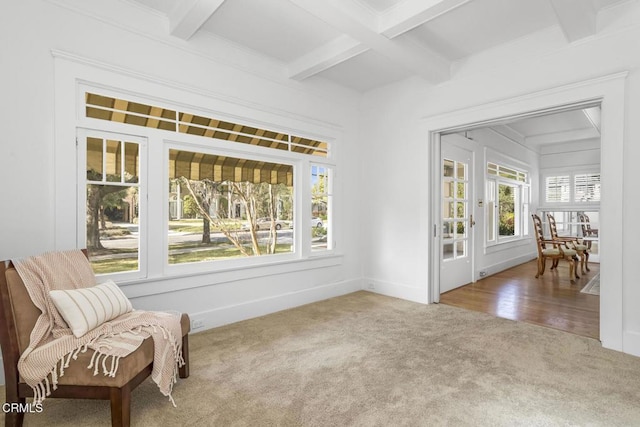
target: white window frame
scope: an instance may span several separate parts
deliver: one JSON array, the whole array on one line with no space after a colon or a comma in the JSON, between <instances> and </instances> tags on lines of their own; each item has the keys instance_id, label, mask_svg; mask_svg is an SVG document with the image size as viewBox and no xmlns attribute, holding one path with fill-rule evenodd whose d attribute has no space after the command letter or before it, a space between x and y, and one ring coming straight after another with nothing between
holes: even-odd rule
<instances>
[{"instance_id":1,"label":"white window frame","mask_svg":"<svg viewBox=\"0 0 640 427\"><path fill-rule=\"evenodd\" d=\"M228 270L238 268L245 268L276 262L292 261L303 258L303 253L298 249L302 244L299 238L300 233L296 218L300 203L299 198L299 171L303 168L300 160L295 161L287 157L260 155L246 151L226 148L214 148L207 146L190 144L182 142L180 137L170 140L165 140L163 153L164 159L163 163L165 184L169 182L169 150L177 150L194 151L200 153L240 158L250 160L256 160L293 165L294 183L293 187L294 211L294 249L291 253L279 254L268 254L252 257L243 257L205 261L189 263L169 264L169 248L167 231L169 223L169 185L164 185L164 200L166 200L163 213L165 228L163 250L164 270L166 275L183 275L198 272L206 272L220 270Z\"/></svg>"},{"instance_id":2,"label":"white window frame","mask_svg":"<svg viewBox=\"0 0 640 427\"><path fill-rule=\"evenodd\" d=\"M541 190L540 205L539 209L552 210L598 210L600 205L600 200L594 201L577 201L576 197L575 182L576 176L587 174L588 175L601 175L599 168L593 167L579 167L568 169L549 169L541 171L540 178L540 186ZM548 178L561 176L567 176L569 181L569 196L568 201L558 202L547 202L547 187L546 183Z\"/></svg>"},{"instance_id":3,"label":"white window frame","mask_svg":"<svg viewBox=\"0 0 640 427\"><path fill-rule=\"evenodd\" d=\"M86 142L87 137L97 137L105 139L114 139L137 143L139 147L139 182L137 183L139 198L138 205L139 211L138 262L138 271L127 271L98 275L108 277L115 281L147 278L148 230L147 219L147 180L147 138L124 133L82 128L78 128L76 141L77 151L77 171L78 193L77 214L78 222L77 245L82 248L86 247L86 237L87 233L86 220L87 191L86 187L88 183L87 176L87 165ZM105 181L106 186L112 184Z\"/></svg>"},{"instance_id":4,"label":"white window frame","mask_svg":"<svg viewBox=\"0 0 640 427\"><path fill-rule=\"evenodd\" d=\"M320 160L333 170L335 178L336 166L333 144L336 138L323 133L324 127L297 119L298 127L284 127L281 131L311 139L330 141L330 148L326 158L293 152L289 152L245 144L231 144L227 141L103 120L86 117L84 110L84 95L87 91L167 108L185 104L173 103L84 81L75 80L74 87L75 118L73 122L74 129L89 129L96 132L113 132L147 139L146 161L150 165L163 165L149 168L146 212L163 212L163 215L147 215L147 237L141 242L140 257L140 273L136 275L120 273L110 275L122 285L141 284L146 282L205 274L216 274L216 278L207 279L209 284L228 281L231 274L235 280L342 264L342 255L334 250L311 251L311 237L307 227L310 222L310 209L306 208L310 200L310 190L306 191L310 177L310 164ZM189 146L190 150L212 149L219 153L274 162L283 162L294 165L294 252L290 254L280 254L231 260L173 265L168 265L168 245L166 233L168 221L168 189L165 184L168 179L168 152L167 143ZM81 204L76 193L74 197L76 216L75 247L84 247L86 238L85 213L86 202ZM278 130L281 126L271 123L215 113L220 119L244 123L248 125ZM176 286L173 280L165 282L174 284L172 289L184 289L200 285L198 281L190 279ZM87 172L74 165L81 172L74 172L74 183L67 181L76 188L80 185L78 174ZM211 111L189 106L194 114L212 115ZM162 291L145 287L148 291L140 291L144 296ZM332 228L334 228L336 219L334 210L332 216ZM63 227L56 230L56 236L63 232ZM301 131L308 126L312 132ZM335 244L335 232L332 237L333 248ZM64 100L69 104L72 99L68 97ZM143 242L147 249L142 249ZM60 205L57 209L64 210Z\"/></svg>"},{"instance_id":5,"label":"white window frame","mask_svg":"<svg viewBox=\"0 0 640 427\"><path fill-rule=\"evenodd\" d=\"M335 249L334 230L334 182L336 173L334 165L328 163L312 162L309 165L309 182L310 184L313 167L318 167L325 168L328 172L328 188L325 187L325 192L324 194L327 198L328 204L327 209L328 223L324 224L327 230L327 247L323 249L314 249L309 243L310 255L315 256L333 253ZM312 206L313 201L311 191L311 184L309 187L309 204ZM309 213L310 217L306 224L310 224L311 218L311 209L309 209ZM303 225L303 231L305 228Z\"/></svg>"},{"instance_id":6,"label":"white window frame","mask_svg":"<svg viewBox=\"0 0 640 427\"><path fill-rule=\"evenodd\" d=\"M485 215L487 222L485 229L485 236L484 243L486 248L508 243L529 239L531 235L528 220L530 210L531 198L530 171L497 161L490 160L485 163L485 193L487 201L486 210L491 209L489 201L493 201L495 211L493 217L492 232L488 231L491 225L489 222L490 215ZM515 231L514 236L500 236L499 231L499 211L500 207L499 200L499 189L501 184L511 186L517 189L514 217L514 225ZM489 165L493 164L516 171L520 177L524 175L524 181L506 178L499 175L488 173ZM493 194L489 194L489 187L492 187ZM489 240L492 233L493 239Z\"/></svg>"},{"instance_id":7,"label":"white window frame","mask_svg":"<svg viewBox=\"0 0 640 427\"><path fill-rule=\"evenodd\" d=\"M585 180L584 185L595 184L596 181L588 179L589 178L597 177L597 184L600 185L601 176L600 172L583 172L579 173L574 173L573 176L572 188L573 190L573 203L587 204L600 203L600 190L598 190L598 197L596 201L595 199L589 200L578 200L577 193L578 185L577 178L580 176L586 176L588 180Z\"/></svg>"}]
</instances>

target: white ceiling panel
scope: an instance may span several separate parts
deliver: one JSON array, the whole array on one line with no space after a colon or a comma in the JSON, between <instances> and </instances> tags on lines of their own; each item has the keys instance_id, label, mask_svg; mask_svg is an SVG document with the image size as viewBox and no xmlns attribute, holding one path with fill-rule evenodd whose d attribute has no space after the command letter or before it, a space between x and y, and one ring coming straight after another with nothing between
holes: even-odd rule
<instances>
[{"instance_id":1,"label":"white ceiling panel","mask_svg":"<svg viewBox=\"0 0 640 427\"><path fill-rule=\"evenodd\" d=\"M167 18L167 35L195 45L199 50L207 51L207 37L192 38L199 32L216 36L210 48L215 49L220 40L229 40L229 48L258 54L271 60L274 67L282 67L282 75L299 82L314 76L321 76L358 91L364 91L411 76L421 78L434 85L449 79L454 62L553 26L560 26L568 44L593 35L599 30L593 23L598 17L597 12L606 7L608 20L614 18L625 9L610 6L639 0L339 0L120 0L138 5L155 14L164 14ZM250 54L246 57L248 67L255 56ZM551 3L562 6L558 12Z\"/></svg>"},{"instance_id":2,"label":"white ceiling panel","mask_svg":"<svg viewBox=\"0 0 640 427\"><path fill-rule=\"evenodd\" d=\"M583 129L588 129L592 128L592 124L582 110L576 110L524 119L507 125L522 135L526 137L564 132Z\"/></svg>"},{"instance_id":3,"label":"white ceiling panel","mask_svg":"<svg viewBox=\"0 0 640 427\"><path fill-rule=\"evenodd\" d=\"M399 3L403 2L403 0L355 0L370 8L379 12L383 12L393 7Z\"/></svg>"},{"instance_id":4,"label":"white ceiling panel","mask_svg":"<svg viewBox=\"0 0 640 427\"><path fill-rule=\"evenodd\" d=\"M418 41L435 49L450 60L458 60L528 34L557 23L554 12L548 1L536 0L474 0L412 30L408 33Z\"/></svg>"},{"instance_id":5,"label":"white ceiling panel","mask_svg":"<svg viewBox=\"0 0 640 427\"><path fill-rule=\"evenodd\" d=\"M337 83L354 89L358 91L362 92L397 81L407 78L412 74L399 68L390 60L384 56L373 51L368 51L322 72L317 76L324 77Z\"/></svg>"},{"instance_id":6,"label":"white ceiling panel","mask_svg":"<svg viewBox=\"0 0 640 427\"><path fill-rule=\"evenodd\" d=\"M176 4L176 0L131 0L132 2L141 4L149 8L160 12L164 14L168 14Z\"/></svg>"},{"instance_id":7,"label":"white ceiling panel","mask_svg":"<svg viewBox=\"0 0 640 427\"><path fill-rule=\"evenodd\" d=\"M336 38L341 34L318 19L286 0L227 0L220 7L202 27L203 31L208 31L228 40L284 62L290 62L310 51Z\"/></svg>"}]
</instances>

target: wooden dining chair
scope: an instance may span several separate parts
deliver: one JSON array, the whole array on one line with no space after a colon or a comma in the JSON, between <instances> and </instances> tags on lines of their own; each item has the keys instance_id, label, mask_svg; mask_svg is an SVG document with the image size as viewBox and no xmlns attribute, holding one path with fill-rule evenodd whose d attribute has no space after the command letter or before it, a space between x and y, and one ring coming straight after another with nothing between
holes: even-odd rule
<instances>
[{"instance_id":1,"label":"wooden dining chair","mask_svg":"<svg viewBox=\"0 0 640 427\"><path fill-rule=\"evenodd\" d=\"M565 243L555 240L551 240L545 239L543 230L542 221L538 215L532 213L532 217L536 239L538 254L538 267L536 277L537 278L544 273L547 259L552 259L552 270L557 267L559 260L566 260L569 264L569 279L573 282L576 276L577 264L578 260L576 250L567 247Z\"/></svg>"},{"instance_id":2,"label":"wooden dining chair","mask_svg":"<svg viewBox=\"0 0 640 427\"><path fill-rule=\"evenodd\" d=\"M596 238L599 237L599 230L591 227L590 220L588 215L584 213L579 213L578 218L581 225L582 233L583 238L587 238L584 240L584 244L588 246L590 250L592 245L592 240L588 238Z\"/></svg>"},{"instance_id":3,"label":"wooden dining chair","mask_svg":"<svg viewBox=\"0 0 640 427\"><path fill-rule=\"evenodd\" d=\"M576 251L577 255L580 259L581 269L582 274L585 274L585 270L590 271L588 266L589 254L589 245L576 236L559 236L557 230L557 225L554 216L551 214L547 213L547 217L549 226L551 239L557 241L565 243L566 246ZM578 278L576 271L576 278Z\"/></svg>"},{"instance_id":4,"label":"wooden dining chair","mask_svg":"<svg viewBox=\"0 0 640 427\"><path fill-rule=\"evenodd\" d=\"M582 231L584 237L598 237L599 230L591 227L590 220L589 216L584 213L579 213L578 216L579 222L581 223Z\"/></svg>"}]
</instances>

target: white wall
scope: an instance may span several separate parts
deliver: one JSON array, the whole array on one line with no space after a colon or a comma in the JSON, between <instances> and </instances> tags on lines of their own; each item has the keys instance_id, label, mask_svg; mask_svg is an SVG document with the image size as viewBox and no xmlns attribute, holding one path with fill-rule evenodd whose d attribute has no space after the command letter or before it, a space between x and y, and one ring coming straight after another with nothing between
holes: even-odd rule
<instances>
[{"instance_id":1,"label":"white wall","mask_svg":"<svg viewBox=\"0 0 640 427\"><path fill-rule=\"evenodd\" d=\"M640 209L640 198L634 196L636 159L640 158L640 144L633 143L640 137L640 60L640 5L637 1L621 4L622 14L605 9L598 18L598 35L567 45L559 28L549 28L539 33L466 60L456 66L456 72L452 80L433 87L415 78L367 93L363 99L362 138L367 144L364 161L367 166L363 171L363 191L369 214L363 227L376 232L363 234L364 266L365 283L383 283L376 291L408 298L426 298L429 274L429 195L430 155L424 118L436 117L492 102L502 102L536 92L553 88L627 70L624 112L624 152L621 167L628 197L622 202L623 212L622 271L612 276L621 278L624 300L620 303L624 313L620 333L624 342L613 346L629 353L640 355L640 313L634 305L640 298L634 265L640 253L636 243L640 237L633 214ZM602 151L606 153L607 145L603 143ZM378 224L386 224L383 231Z\"/></svg>"},{"instance_id":2,"label":"white wall","mask_svg":"<svg viewBox=\"0 0 640 427\"><path fill-rule=\"evenodd\" d=\"M159 98L177 90L205 100L208 108L229 107L237 115L273 123L276 127L300 128L300 122L315 127L325 127L340 138L336 143L339 178L335 189L336 215L340 218L336 226L338 258L326 265L322 263L265 268L259 277L249 278L229 272L125 286L125 291L132 299L135 307L149 309L174 309L189 313L203 320L206 328L361 289L362 275L359 246L360 205L358 131L358 97L352 92L321 82L300 84L270 71L268 61L257 58L243 67L243 56L224 55L232 51L220 45L221 57L212 59L181 41L167 36L163 23L128 3L115 1L105 5L99 2L26 0L0 3L0 39L2 43L0 91L0 119L3 131L0 161L0 259L22 257L68 246L67 236L56 236L55 230L75 228L75 219L56 214L63 200L75 199L75 187L56 193L54 156L57 147L75 144L73 137L58 141L57 136L68 135L69 129L59 129L59 115L74 115L76 111L60 111L53 107L74 94L54 92L56 81L53 50L65 52L64 56L81 63L84 70L98 78L108 73L124 80L166 86L166 93L158 93ZM118 28L81 12L84 7L104 8L121 24ZM250 70L258 66L268 77L259 77ZM172 288L187 282L189 289L175 292ZM57 3L69 5L77 10L62 7ZM136 28L127 27L134 21Z\"/></svg>"},{"instance_id":3,"label":"white wall","mask_svg":"<svg viewBox=\"0 0 640 427\"><path fill-rule=\"evenodd\" d=\"M529 181L531 185L531 200L530 209L534 212L538 203L538 184L539 156L536 151L519 144L488 128L481 128L467 132L467 136L480 146L482 154L476 157L476 166L477 198L485 198L484 190L486 171L486 165L489 161L529 172ZM476 207L477 237L475 243L476 253L474 273L476 280L480 278L481 271L491 275L520 264L536 257L536 246L531 237L514 242L503 243L493 246L486 247L483 232L486 228L485 215L486 209L480 209ZM531 222L531 218L524 218L525 221Z\"/></svg>"}]
</instances>

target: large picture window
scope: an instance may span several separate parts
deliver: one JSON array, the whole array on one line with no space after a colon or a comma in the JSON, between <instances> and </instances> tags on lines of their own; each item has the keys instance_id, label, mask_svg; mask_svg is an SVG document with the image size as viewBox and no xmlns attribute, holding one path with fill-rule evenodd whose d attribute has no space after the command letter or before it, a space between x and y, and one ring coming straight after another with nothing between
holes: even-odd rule
<instances>
[{"instance_id":1,"label":"large picture window","mask_svg":"<svg viewBox=\"0 0 640 427\"><path fill-rule=\"evenodd\" d=\"M242 123L182 105L147 100L133 96L129 99L108 90L100 91L81 85L84 117L79 119L78 138L79 177L78 246L88 248L94 271L99 274L116 274L119 279L127 280L215 271L308 259L312 256L333 251L333 183L335 169L329 143L320 138Z\"/></svg>"},{"instance_id":2,"label":"large picture window","mask_svg":"<svg viewBox=\"0 0 640 427\"><path fill-rule=\"evenodd\" d=\"M171 149L169 155L170 214L168 236L169 264L217 260L292 252L294 247L293 214L293 166L199 152Z\"/></svg>"}]
</instances>

